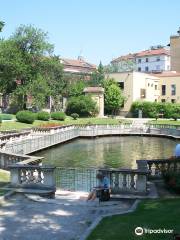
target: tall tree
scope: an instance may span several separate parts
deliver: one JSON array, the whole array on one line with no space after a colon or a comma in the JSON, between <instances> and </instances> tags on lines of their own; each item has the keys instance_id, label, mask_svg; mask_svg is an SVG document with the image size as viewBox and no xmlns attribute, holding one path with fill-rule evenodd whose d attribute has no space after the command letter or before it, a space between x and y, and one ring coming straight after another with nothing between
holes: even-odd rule
<instances>
[{"instance_id":1,"label":"tall tree","mask_svg":"<svg viewBox=\"0 0 180 240\"><path fill-rule=\"evenodd\" d=\"M93 72L91 76L90 85L95 86L101 86L105 77L104 70L104 68L101 61L100 62L98 68L95 72Z\"/></svg>"},{"instance_id":2,"label":"tall tree","mask_svg":"<svg viewBox=\"0 0 180 240\"><path fill-rule=\"evenodd\" d=\"M3 21L0 21L0 32L1 32L5 24Z\"/></svg>"},{"instance_id":3,"label":"tall tree","mask_svg":"<svg viewBox=\"0 0 180 240\"><path fill-rule=\"evenodd\" d=\"M114 79L107 79L103 81L103 86L105 90L104 98L105 106L105 111L114 115L116 114L117 110L121 109L120 108L123 104L125 100L125 97L123 95L121 90L117 84Z\"/></svg>"},{"instance_id":4,"label":"tall tree","mask_svg":"<svg viewBox=\"0 0 180 240\"><path fill-rule=\"evenodd\" d=\"M1 40L0 43L0 90L4 93L13 93L14 99L18 100L21 105L25 106L28 94L32 93L33 99L33 102L39 103L40 102L35 100L38 99L38 95L33 93L38 91L32 91L37 85L38 82L40 82L44 88L44 90L41 89L41 96L47 94L48 91L53 97L59 95L63 88L65 84L63 81L63 69L58 57L52 57L53 45L48 42L47 33L30 25L26 26L25 25L21 25L10 38L9 40ZM42 105L42 101L44 101L46 97L41 97L41 107Z\"/></svg>"}]
</instances>

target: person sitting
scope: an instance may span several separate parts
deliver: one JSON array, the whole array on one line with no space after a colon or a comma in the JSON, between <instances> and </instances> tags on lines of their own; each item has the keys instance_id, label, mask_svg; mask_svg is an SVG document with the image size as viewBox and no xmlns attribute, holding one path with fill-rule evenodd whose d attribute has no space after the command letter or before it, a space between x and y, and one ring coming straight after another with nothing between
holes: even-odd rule
<instances>
[{"instance_id":1,"label":"person sitting","mask_svg":"<svg viewBox=\"0 0 180 240\"><path fill-rule=\"evenodd\" d=\"M180 144L177 144L175 148L174 156L177 158L180 158Z\"/></svg>"},{"instance_id":2,"label":"person sitting","mask_svg":"<svg viewBox=\"0 0 180 240\"><path fill-rule=\"evenodd\" d=\"M90 200L95 200L96 197L102 197L100 196L102 192L107 191L108 191L108 194L110 194L110 183L109 178L105 176L101 173L99 173L96 175L96 179L97 177L99 184L98 182L98 186L93 188L89 194L87 200L87 201Z\"/></svg>"}]
</instances>

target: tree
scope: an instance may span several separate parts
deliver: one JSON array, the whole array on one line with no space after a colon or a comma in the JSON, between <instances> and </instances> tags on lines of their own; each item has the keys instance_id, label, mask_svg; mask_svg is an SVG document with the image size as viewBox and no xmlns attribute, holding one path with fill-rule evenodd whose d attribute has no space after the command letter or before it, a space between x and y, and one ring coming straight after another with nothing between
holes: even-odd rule
<instances>
[{"instance_id":1,"label":"tree","mask_svg":"<svg viewBox=\"0 0 180 240\"><path fill-rule=\"evenodd\" d=\"M18 106L22 106L25 108L27 97L31 92L33 95L34 103L38 104L43 105L42 101L45 101L47 94L48 93L54 97L56 103L60 95L66 84L63 80L63 69L62 65L59 60L60 57L52 56L53 49L53 45L48 42L47 34L40 29L38 29L31 25L26 26L22 24L9 39L0 41L0 81L1 91L5 94L11 94L13 91L13 99L17 102ZM34 94L37 86L38 89L37 84L40 80L41 84L42 84L40 94ZM32 88L35 91L31 91Z\"/></svg>"},{"instance_id":2,"label":"tree","mask_svg":"<svg viewBox=\"0 0 180 240\"><path fill-rule=\"evenodd\" d=\"M122 106L125 100L125 97L123 95L121 90L117 84L114 79L107 79L103 81L103 86L105 90L104 98L105 106L105 111L108 112L109 112L114 115L118 109Z\"/></svg>"},{"instance_id":3,"label":"tree","mask_svg":"<svg viewBox=\"0 0 180 240\"><path fill-rule=\"evenodd\" d=\"M69 87L68 93L69 97L77 96L81 96L83 93L83 91L86 86L87 85L85 81L81 80L79 80L79 81L71 83Z\"/></svg>"},{"instance_id":4,"label":"tree","mask_svg":"<svg viewBox=\"0 0 180 240\"><path fill-rule=\"evenodd\" d=\"M90 83L91 86L101 86L105 77L104 70L104 68L101 62L101 60L97 70L96 71L92 73Z\"/></svg>"},{"instance_id":5,"label":"tree","mask_svg":"<svg viewBox=\"0 0 180 240\"><path fill-rule=\"evenodd\" d=\"M3 21L0 21L0 32L1 32L5 24Z\"/></svg>"}]
</instances>

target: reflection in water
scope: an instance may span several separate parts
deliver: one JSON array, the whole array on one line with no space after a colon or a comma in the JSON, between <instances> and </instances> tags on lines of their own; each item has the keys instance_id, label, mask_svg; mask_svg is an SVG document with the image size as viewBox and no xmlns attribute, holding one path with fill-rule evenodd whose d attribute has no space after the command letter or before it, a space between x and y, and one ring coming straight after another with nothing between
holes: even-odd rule
<instances>
[{"instance_id":1,"label":"reflection in water","mask_svg":"<svg viewBox=\"0 0 180 240\"><path fill-rule=\"evenodd\" d=\"M145 159L166 158L172 156L176 143L176 141L164 138L147 137L131 136L124 136L122 137L103 137L92 139L78 139L71 142L48 149L35 154L37 156L41 156L45 158L43 161L44 164L52 164L56 166L63 167L82 167L86 168L93 167L111 167L116 168L125 167L123 168L131 167L136 168L136 159Z\"/></svg>"}]
</instances>

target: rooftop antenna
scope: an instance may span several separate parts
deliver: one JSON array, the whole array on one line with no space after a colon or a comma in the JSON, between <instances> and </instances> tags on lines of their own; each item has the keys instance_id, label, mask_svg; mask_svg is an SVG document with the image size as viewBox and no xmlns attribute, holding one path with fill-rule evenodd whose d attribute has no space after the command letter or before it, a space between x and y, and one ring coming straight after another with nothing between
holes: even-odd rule
<instances>
[{"instance_id":1,"label":"rooftop antenna","mask_svg":"<svg viewBox=\"0 0 180 240\"><path fill-rule=\"evenodd\" d=\"M85 61L84 57L83 56L83 50L81 48L78 58L79 61Z\"/></svg>"}]
</instances>

